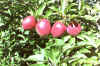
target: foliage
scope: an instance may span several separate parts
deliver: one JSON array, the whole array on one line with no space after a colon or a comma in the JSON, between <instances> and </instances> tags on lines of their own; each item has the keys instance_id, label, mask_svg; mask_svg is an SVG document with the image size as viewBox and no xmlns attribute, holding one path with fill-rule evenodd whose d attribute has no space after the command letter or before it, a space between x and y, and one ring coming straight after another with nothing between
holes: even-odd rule
<instances>
[{"instance_id":1,"label":"foliage","mask_svg":"<svg viewBox=\"0 0 100 66\"><path fill-rule=\"evenodd\" d=\"M89 1L91 0L1 0L0 3L0 66L91 66L95 65L96 66L100 64L100 48L99 50L100 44L100 30L98 30L98 24L97 22L100 16L100 11L99 6L100 6L99 2L100 1L96 2L93 0ZM50 34L48 37L39 37L34 29L32 30L23 30L21 26L21 23L24 17L28 16L31 15L35 16L37 20L41 19L42 18L46 18L50 20L52 25L53 23L54 25L54 21L59 20L63 21L67 26L69 24L71 20L75 20L80 23L82 27L82 31L81 32L78 36L74 37L71 36L66 33L61 37L57 38L53 38Z\"/></svg>"}]
</instances>

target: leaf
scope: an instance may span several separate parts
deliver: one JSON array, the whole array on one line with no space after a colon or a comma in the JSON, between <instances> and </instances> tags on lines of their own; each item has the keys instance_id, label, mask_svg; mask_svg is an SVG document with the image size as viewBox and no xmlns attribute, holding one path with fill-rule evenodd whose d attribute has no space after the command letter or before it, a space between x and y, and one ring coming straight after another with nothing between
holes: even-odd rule
<instances>
[{"instance_id":1,"label":"leaf","mask_svg":"<svg viewBox=\"0 0 100 66\"><path fill-rule=\"evenodd\" d=\"M57 10L59 9L54 6L50 6L49 8L53 11L59 11Z\"/></svg>"},{"instance_id":2,"label":"leaf","mask_svg":"<svg viewBox=\"0 0 100 66\"><path fill-rule=\"evenodd\" d=\"M100 53L98 53L98 57L100 58Z\"/></svg>"},{"instance_id":3,"label":"leaf","mask_svg":"<svg viewBox=\"0 0 100 66\"><path fill-rule=\"evenodd\" d=\"M50 39L46 44L46 48L44 49L50 49L50 48L55 46L57 44L54 44L54 39Z\"/></svg>"},{"instance_id":4,"label":"leaf","mask_svg":"<svg viewBox=\"0 0 100 66\"><path fill-rule=\"evenodd\" d=\"M56 48L51 48L50 50L46 50L45 53L46 58L50 60L51 62L57 64L60 60L60 56L59 58L60 53L60 49Z\"/></svg>"},{"instance_id":5,"label":"leaf","mask_svg":"<svg viewBox=\"0 0 100 66\"><path fill-rule=\"evenodd\" d=\"M57 1L55 0L50 0L50 2L49 0L47 4L55 3Z\"/></svg>"},{"instance_id":6,"label":"leaf","mask_svg":"<svg viewBox=\"0 0 100 66\"><path fill-rule=\"evenodd\" d=\"M4 24L2 18L0 16L0 26L3 26Z\"/></svg>"},{"instance_id":7,"label":"leaf","mask_svg":"<svg viewBox=\"0 0 100 66\"><path fill-rule=\"evenodd\" d=\"M81 64L84 64L82 63L87 64L93 64L91 65L99 64L100 62L99 62L97 57L95 56L91 56L93 57L82 59L81 58L78 62Z\"/></svg>"},{"instance_id":8,"label":"leaf","mask_svg":"<svg viewBox=\"0 0 100 66\"><path fill-rule=\"evenodd\" d=\"M66 7L68 6L68 1L66 0L61 0L61 9L60 9L63 15L65 15L65 11L64 13Z\"/></svg>"},{"instance_id":9,"label":"leaf","mask_svg":"<svg viewBox=\"0 0 100 66\"><path fill-rule=\"evenodd\" d=\"M84 44L84 46L89 44L87 40L83 40L85 41L78 42L77 45L78 46L83 46Z\"/></svg>"},{"instance_id":10,"label":"leaf","mask_svg":"<svg viewBox=\"0 0 100 66\"><path fill-rule=\"evenodd\" d=\"M38 17L39 16L42 15L44 10L46 6L46 3L43 3L45 4L40 5L36 13Z\"/></svg>"},{"instance_id":11,"label":"leaf","mask_svg":"<svg viewBox=\"0 0 100 66\"><path fill-rule=\"evenodd\" d=\"M94 22L96 22L97 18L98 17L93 17L89 15L84 15L86 16L82 16L80 17L87 19L85 20L90 20Z\"/></svg>"},{"instance_id":12,"label":"leaf","mask_svg":"<svg viewBox=\"0 0 100 66\"><path fill-rule=\"evenodd\" d=\"M78 51L81 53L91 53L91 51L87 50L89 49L83 48Z\"/></svg>"},{"instance_id":13,"label":"leaf","mask_svg":"<svg viewBox=\"0 0 100 66\"><path fill-rule=\"evenodd\" d=\"M83 64L83 66L94 66L91 64Z\"/></svg>"},{"instance_id":14,"label":"leaf","mask_svg":"<svg viewBox=\"0 0 100 66\"><path fill-rule=\"evenodd\" d=\"M85 35L84 38L88 40L88 45L92 45L93 47L97 48L97 46L94 40L91 38Z\"/></svg>"},{"instance_id":15,"label":"leaf","mask_svg":"<svg viewBox=\"0 0 100 66\"><path fill-rule=\"evenodd\" d=\"M100 40L99 39L95 39L97 40L95 41L98 48L100 45Z\"/></svg>"},{"instance_id":16,"label":"leaf","mask_svg":"<svg viewBox=\"0 0 100 66\"><path fill-rule=\"evenodd\" d=\"M70 15L70 19L73 19L78 17L80 15L72 14L74 15Z\"/></svg>"},{"instance_id":17,"label":"leaf","mask_svg":"<svg viewBox=\"0 0 100 66\"><path fill-rule=\"evenodd\" d=\"M0 26L3 26L4 24L5 23L0 23Z\"/></svg>"},{"instance_id":18,"label":"leaf","mask_svg":"<svg viewBox=\"0 0 100 66\"><path fill-rule=\"evenodd\" d=\"M78 4L75 3L71 3L73 4L70 4L66 7L65 12L66 13L72 10L71 8L76 5Z\"/></svg>"},{"instance_id":19,"label":"leaf","mask_svg":"<svg viewBox=\"0 0 100 66\"><path fill-rule=\"evenodd\" d=\"M64 42L66 42L71 38L70 34L69 36L66 36L62 39L64 39Z\"/></svg>"},{"instance_id":20,"label":"leaf","mask_svg":"<svg viewBox=\"0 0 100 66\"><path fill-rule=\"evenodd\" d=\"M41 49L41 54L37 54L29 56L26 60L29 61L36 61L43 62L44 60L44 56L45 52L44 49Z\"/></svg>"},{"instance_id":21,"label":"leaf","mask_svg":"<svg viewBox=\"0 0 100 66\"><path fill-rule=\"evenodd\" d=\"M69 42L71 45L75 45L75 40L76 42L75 37L71 37L69 41Z\"/></svg>"},{"instance_id":22,"label":"leaf","mask_svg":"<svg viewBox=\"0 0 100 66\"><path fill-rule=\"evenodd\" d=\"M25 39L25 36L21 35L23 34L18 34L17 36L23 39Z\"/></svg>"},{"instance_id":23,"label":"leaf","mask_svg":"<svg viewBox=\"0 0 100 66\"><path fill-rule=\"evenodd\" d=\"M46 13L44 17L46 18L50 16L50 14L51 16L53 12L51 11L53 10L49 10L47 11L46 12Z\"/></svg>"},{"instance_id":24,"label":"leaf","mask_svg":"<svg viewBox=\"0 0 100 66\"><path fill-rule=\"evenodd\" d=\"M84 40L86 39L82 36L84 35L79 35L76 37L82 40Z\"/></svg>"},{"instance_id":25,"label":"leaf","mask_svg":"<svg viewBox=\"0 0 100 66\"><path fill-rule=\"evenodd\" d=\"M36 16L36 11L34 9L30 8L29 7L29 12L31 15L32 16Z\"/></svg>"},{"instance_id":26,"label":"leaf","mask_svg":"<svg viewBox=\"0 0 100 66\"><path fill-rule=\"evenodd\" d=\"M98 59L96 56L92 56L92 57L87 59L86 62L88 63L97 64L98 62L97 58Z\"/></svg>"},{"instance_id":27,"label":"leaf","mask_svg":"<svg viewBox=\"0 0 100 66\"><path fill-rule=\"evenodd\" d=\"M8 11L9 15L12 15L11 10L9 8Z\"/></svg>"},{"instance_id":28,"label":"leaf","mask_svg":"<svg viewBox=\"0 0 100 66\"><path fill-rule=\"evenodd\" d=\"M35 54L37 55L32 55L27 58L26 61L44 61L44 55L42 54Z\"/></svg>"},{"instance_id":29,"label":"leaf","mask_svg":"<svg viewBox=\"0 0 100 66\"><path fill-rule=\"evenodd\" d=\"M41 64L32 64L29 66L47 66L49 65Z\"/></svg>"},{"instance_id":30,"label":"leaf","mask_svg":"<svg viewBox=\"0 0 100 66\"><path fill-rule=\"evenodd\" d=\"M25 31L24 33L25 35L29 35L29 32L31 31Z\"/></svg>"},{"instance_id":31,"label":"leaf","mask_svg":"<svg viewBox=\"0 0 100 66\"><path fill-rule=\"evenodd\" d=\"M77 58L78 59L82 58L86 58L88 57L84 54L78 52L73 56L71 57L73 58Z\"/></svg>"},{"instance_id":32,"label":"leaf","mask_svg":"<svg viewBox=\"0 0 100 66\"><path fill-rule=\"evenodd\" d=\"M78 52L76 54L72 56L70 60L68 62L70 63L79 61L80 59L84 59L88 57L86 56L85 55Z\"/></svg>"},{"instance_id":33,"label":"leaf","mask_svg":"<svg viewBox=\"0 0 100 66\"><path fill-rule=\"evenodd\" d=\"M62 63L62 65L60 66L68 66L67 63Z\"/></svg>"},{"instance_id":34,"label":"leaf","mask_svg":"<svg viewBox=\"0 0 100 66\"><path fill-rule=\"evenodd\" d=\"M82 40L84 41L82 41L77 43L78 46L81 45L79 46L84 45L89 45L94 47L97 48L97 46L95 40L95 36L93 34L89 34L89 32L87 33L90 35L83 35L85 34L77 36L79 38Z\"/></svg>"},{"instance_id":35,"label":"leaf","mask_svg":"<svg viewBox=\"0 0 100 66\"><path fill-rule=\"evenodd\" d=\"M55 44L58 46L64 45L64 40L60 39L55 39Z\"/></svg>"},{"instance_id":36,"label":"leaf","mask_svg":"<svg viewBox=\"0 0 100 66\"><path fill-rule=\"evenodd\" d=\"M3 54L3 48L0 48L0 58Z\"/></svg>"}]
</instances>

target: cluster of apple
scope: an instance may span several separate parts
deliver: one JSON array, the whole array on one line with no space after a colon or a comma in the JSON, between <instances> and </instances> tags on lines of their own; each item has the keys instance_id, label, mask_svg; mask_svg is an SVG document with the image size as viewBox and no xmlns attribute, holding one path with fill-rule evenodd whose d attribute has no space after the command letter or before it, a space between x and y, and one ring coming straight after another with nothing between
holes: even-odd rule
<instances>
[{"instance_id":1,"label":"cluster of apple","mask_svg":"<svg viewBox=\"0 0 100 66\"><path fill-rule=\"evenodd\" d=\"M81 28L80 24L79 24L75 22L69 22L71 23L67 26L65 26L62 22L58 21L55 22L51 28L51 25L49 20L44 18L45 19L41 19L37 21L34 16L28 16L24 18L22 22L22 28L25 30L30 30L34 28L40 37L41 36L46 36L50 34L52 34L53 37L61 37L59 36L63 35L64 32L67 31L67 33L73 36L75 36L80 33L81 29Z\"/></svg>"}]
</instances>

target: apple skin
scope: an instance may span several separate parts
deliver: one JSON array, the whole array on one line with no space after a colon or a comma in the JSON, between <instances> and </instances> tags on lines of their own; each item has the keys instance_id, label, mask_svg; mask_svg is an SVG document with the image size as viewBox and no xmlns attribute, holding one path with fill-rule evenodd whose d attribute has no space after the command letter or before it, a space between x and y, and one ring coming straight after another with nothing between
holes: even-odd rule
<instances>
[{"instance_id":1,"label":"apple skin","mask_svg":"<svg viewBox=\"0 0 100 66\"><path fill-rule=\"evenodd\" d=\"M36 25L36 31L39 35L40 36L45 36L49 35L51 30L51 26L50 21L44 18L44 19L39 20Z\"/></svg>"},{"instance_id":2,"label":"apple skin","mask_svg":"<svg viewBox=\"0 0 100 66\"><path fill-rule=\"evenodd\" d=\"M52 27L51 32L52 36L55 37L60 37L62 34L63 36L63 34L66 30L66 26L61 22L55 22Z\"/></svg>"},{"instance_id":3,"label":"apple skin","mask_svg":"<svg viewBox=\"0 0 100 66\"><path fill-rule=\"evenodd\" d=\"M77 36L81 31L81 25L74 21L73 21L68 25L67 29L67 33L73 36Z\"/></svg>"},{"instance_id":4,"label":"apple skin","mask_svg":"<svg viewBox=\"0 0 100 66\"><path fill-rule=\"evenodd\" d=\"M36 24L36 21L34 16L28 16L24 18L22 22L22 28L25 30L30 30L34 28L35 28Z\"/></svg>"}]
</instances>

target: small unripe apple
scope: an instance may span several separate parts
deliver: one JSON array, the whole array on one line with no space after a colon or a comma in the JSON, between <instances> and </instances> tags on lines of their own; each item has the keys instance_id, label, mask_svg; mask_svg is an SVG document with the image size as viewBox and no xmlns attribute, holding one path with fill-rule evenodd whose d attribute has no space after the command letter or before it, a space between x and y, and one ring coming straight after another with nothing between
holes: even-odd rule
<instances>
[{"instance_id":1,"label":"small unripe apple","mask_svg":"<svg viewBox=\"0 0 100 66\"><path fill-rule=\"evenodd\" d=\"M27 18L26 16L22 22L22 28L26 30L29 30L35 27L36 23L36 21L34 17L35 16L27 16Z\"/></svg>"},{"instance_id":2,"label":"small unripe apple","mask_svg":"<svg viewBox=\"0 0 100 66\"><path fill-rule=\"evenodd\" d=\"M66 26L61 22L55 22L57 23L53 24L51 31L52 36L55 37L59 37L65 32L66 28Z\"/></svg>"},{"instance_id":3,"label":"small unripe apple","mask_svg":"<svg viewBox=\"0 0 100 66\"><path fill-rule=\"evenodd\" d=\"M45 36L49 34L50 34L51 29L51 25L49 20L45 19L42 19L39 21L38 22L36 25L36 32L41 36Z\"/></svg>"},{"instance_id":4,"label":"small unripe apple","mask_svg":"<svg viewBox=\"0 0 100 66\"><path fill-rule=\"evenodd\" d=\"M67 30L68 34L73 35L71 36L75 36L79 34L81 30L81 28L80 24L76 23L78 22L73 21L68 25Z\"/></svg>"}]
</instances>

